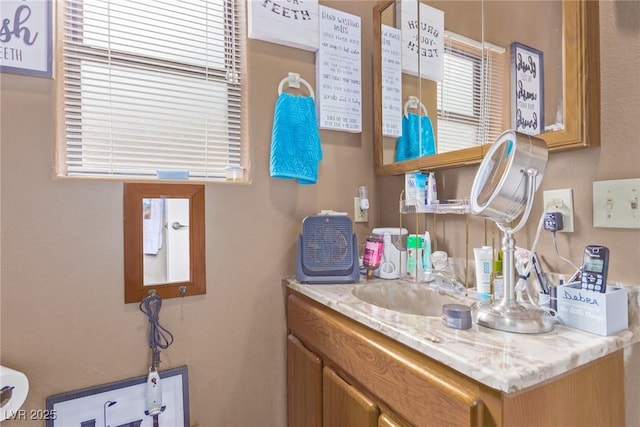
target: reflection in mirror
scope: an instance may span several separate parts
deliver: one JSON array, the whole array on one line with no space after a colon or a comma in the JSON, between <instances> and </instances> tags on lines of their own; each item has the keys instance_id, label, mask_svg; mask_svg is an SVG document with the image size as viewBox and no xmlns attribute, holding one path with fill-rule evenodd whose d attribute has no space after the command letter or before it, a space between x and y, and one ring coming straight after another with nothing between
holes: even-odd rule
<instances>
[{"instance_id":1,"label":"reflection in mirror","mask_svg":"<svg viewBox=\"0 0 640 427\"><path fill-rule=\"evenodd\" d=\"M167 283L187 282L190 276L189 264L189 200L182 198L144 198L142 202L143 242L143 259L144 285L148 286Z\"/></svg>"},{"instance_id":2,"label":"reflection in mirror","mask_svg":"<svg viewBox=\"0 0 640 427\"><path fill-rule=\"evenodd\" d=\"M142 301L153 289L161 298L206 294L205 269L204 186L189 184L150 184L124 183L124 211L125 303Z\"/></svg>"},{"instance_id":3,"label":"reflection in mirror","mask_svg":"<svg viewBox=\"0 0 640 427\"><path fill-rule=\"evenodd\" d=\"M543 137L551 150L598 144L599 120L591 101L599 97L598 34L598 2L552 0L541 2L510 2L487 0L390 0L379 1L374 11L374 87L375 121L375 150L376 172L383 175L400 173L418 169L433 169L479 162L491 143L507 128ZM405 138L413 139L418 147L415 157L403 158ZM426 154L424 143L435 146L435 154ZM442 73L434 71L442 66Z\"/></svg>"},{"instance_id":4,"label":"reflection in mirror","mask_svg":"<svg viewBox=\"0 0 640 427\"><path fill-rule=\"evenodd\" d=\"M383 109L402 111L402 117L383 115L383 164L419 157L435 155L481 145L493 140L502 130L502 85L504 81L506 49L484 42L484 3L480 1L441 2L435 1L404 1L394 3L381 12L382 31ZM411 156L405 156L407 144L418 147L410 152ZM389 93L396 94L395 98L387 97ZM400 65L390 69L389 64Z\"/></svg>"}]
</instances>

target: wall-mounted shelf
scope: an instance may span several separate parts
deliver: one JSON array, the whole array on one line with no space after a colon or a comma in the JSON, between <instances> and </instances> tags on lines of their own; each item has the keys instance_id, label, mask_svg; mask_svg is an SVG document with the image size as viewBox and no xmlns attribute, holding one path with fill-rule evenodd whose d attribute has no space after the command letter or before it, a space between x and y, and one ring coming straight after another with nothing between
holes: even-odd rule
<instances>
[{"instance_id":1,"label":"wall-mounted shelf","mask_svg":"<svg viewBox=\"0 0 640 427\"><path fill-rule=\"evenodd\" d=\"M405 214L425 213L442 214L466 214L470 212L468 201L465 199L454 199L450 200L440 200L439 203L426 205L422 204L418 205L406 205L406 200L400 200L399 205L400 213Z\"/></svg>"},{"instance_id":2,"label":"wall-mounted shelf","mask_svg":"<svg viewBox=\"0 0 640 427\"><path fill-rule=\"evenodd\" d=\"M414 214L416 219L415 230L415 234L423 234L424 230L419 229L418 214L433 214L433 229L431 235L433 242L432 250L438 251L436 227L436 217L441 214L451 214L466 215L466 243L464 271L464 286L469 288L469 274L468 270L469 258L469 222L470 206L467 199L451 199L439 200L438 203L430 204L407 205L404 197L404 191L402 191L399 202L400 222L400 227L402 227L402 214Z\"/></svg>"}]
</instances>

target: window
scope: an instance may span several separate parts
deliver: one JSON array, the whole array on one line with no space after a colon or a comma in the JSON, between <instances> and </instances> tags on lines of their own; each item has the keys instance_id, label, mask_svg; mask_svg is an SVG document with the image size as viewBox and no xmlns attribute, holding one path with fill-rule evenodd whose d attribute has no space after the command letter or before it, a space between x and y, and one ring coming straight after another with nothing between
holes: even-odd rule
<instances>
[{"instance_id":1,"label":"window","mask_svg":"<svg viewBox=\"0 0 640 427\"><path fill-rule=\"evenodd\" d=\"M437 147L439 153L470 147L470 141L475 145L490 143L506 129L503 120L504 91L503 89L506 61L505 49L485 43L484 50L481 44L449 32L445 37L444 76L442 81L438 82L437 97L438 112Z\"/></svg>"},{"instance_id":2,"label":"window","mask_svg":"<svg viewBox=\"0 0 640 427\"><path fill-rule=\"evenodd\" d=\"M57 142L57 172L61 176L106 177L126 179L155 179L158 171L188 171L190 178L198 180L224 180L228 169L246 165L246 151L242 141L242 63L244 49L242 0L177 1L173 0L66 0L62 6L60 26L62 45L58 79L58 110L61 127Z\"/></svg>"}]
</instances>

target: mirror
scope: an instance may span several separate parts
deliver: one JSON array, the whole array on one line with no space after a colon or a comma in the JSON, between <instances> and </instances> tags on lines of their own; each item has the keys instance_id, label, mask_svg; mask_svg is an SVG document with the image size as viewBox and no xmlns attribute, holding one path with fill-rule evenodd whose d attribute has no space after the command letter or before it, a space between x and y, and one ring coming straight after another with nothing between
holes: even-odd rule
<instances>
[{"instance_id":1,"label":"mirror","mask_svg":"<svg viewBox=\"0 0 640 427\"><path fill-rule=\"evenodd\" d=\"M552 330L557 320L555 314L536 305L523 303L516 295L515 289L516 283L515 241L513 237L526 223L534 203L534 197L543 177L548 158L547 145L541 138L509 130L498 137L481 163L475 176L470 197L471 213L482 216L494 222L503 233L502 245L504 269L503 296L500 300L492 301L488 304L481 304L472 308L472 315L474 322L480 325L503 331L517 333L542 333ZM526 277L531 269L532 259L522 266L517 267L520 277ZM511 223L520 216L517 226Z\"/></svg>"},{"instance_id":2,"label":"mirror","mask_svg":"<svg viewBox=\"0 0 640 427\"><path fill-rule=\"evenodd\" d=\"M181 198L142 198L143 246L143 286L151 286L160 284L184 282L190 280L189 215L189 199Z\"/></svg>"},{"instance_id":3,"label":"mirror","mask_svg":"<svg viewBox=\"0 0 640 427\"><path fill-rule=\"evenodd\" d=\"M533 134L545 140L550 152L599 144L599 54L598 3L584 0L531 2L414 0L378 1L374 9L374 140L376 175L393 175L420 169L432 170L480 162L494 140L505 130L521 126L521 132ZM398 153L408 139L417 145L416 156L404 160ZM435 154L427 154L431 143L435 146Z\"/></svg>"},{"instance_id":4,"label":"mirror","mask_svg":"<svg viewBox=\"0 0 640 427\"><path fill-rule=\"evenodd\" d=\"M204 185L184 184L154 184L124 183L124 209L125 303L140 302L153 290L162 298L206 294L205 267L204 189Z\"/></svg>"}]
</instances>

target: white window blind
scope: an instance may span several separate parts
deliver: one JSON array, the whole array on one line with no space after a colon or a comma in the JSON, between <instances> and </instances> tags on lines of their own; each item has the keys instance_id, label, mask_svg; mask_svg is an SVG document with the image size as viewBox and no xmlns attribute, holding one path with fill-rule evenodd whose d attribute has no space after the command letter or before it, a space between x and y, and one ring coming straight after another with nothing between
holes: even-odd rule
<instances>
[{"instance_id":1,"label":"white window blind","mask_svg":"<svg viewBox=\"0 0 640 427\"><path fill-rule=\"evenodd\" d=\"M58 174L64 176L81 176L155 179L157 171L188 171L190 178L205 180L225 179L225 168L244 166L246 162L242 139L242 61L244 50L242 0L179 1L171 0L66 0L62 9L61 35L63 43L58 105L64 116L59 119L65 125L58 139Z\"/></svg>"},{"instance_id":2,"label":"white window blind","mask_svg":"<svg viewBox=\"0 0 640 427\"><path fill-rule=\"evenodd\" d=\"M453 34L447 34L445 38L444 79L438 83L437 96L438 114L437 147L438 153L451 151L492 142L504 129L505 76L506 58L505 49L486 44L484 50L481 44Z\"/></svg>"}]
</instances>

